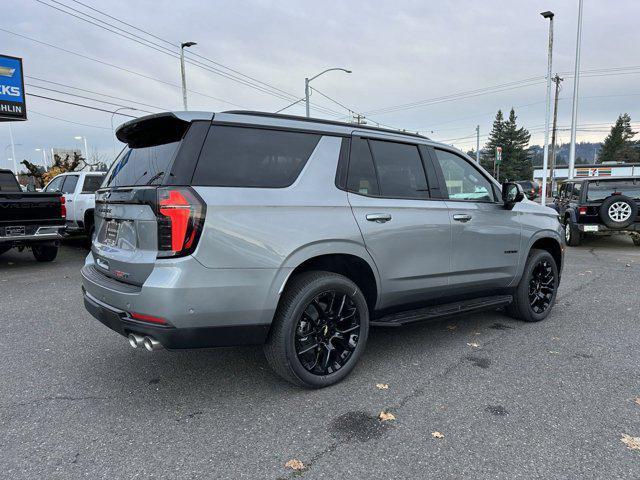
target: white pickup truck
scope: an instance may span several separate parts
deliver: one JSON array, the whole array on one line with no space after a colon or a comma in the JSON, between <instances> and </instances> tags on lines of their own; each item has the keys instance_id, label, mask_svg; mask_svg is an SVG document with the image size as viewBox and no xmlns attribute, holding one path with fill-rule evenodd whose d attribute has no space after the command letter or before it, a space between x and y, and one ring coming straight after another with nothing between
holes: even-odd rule
<instances>
[{"instance_id":1,"label":"white pickup truck","mask_svg":"<svg viewBox=\"0 0 640 480\"><path fill-rule=\"evenodd\" d=\"M54 177L46 186L44 192L59 192L63 194L66 202L66 232L70 234L81 234L86 235L91 239L94 229L95 192L100 186L107 172L68 172Z\"/></svg>"}]
</instances>

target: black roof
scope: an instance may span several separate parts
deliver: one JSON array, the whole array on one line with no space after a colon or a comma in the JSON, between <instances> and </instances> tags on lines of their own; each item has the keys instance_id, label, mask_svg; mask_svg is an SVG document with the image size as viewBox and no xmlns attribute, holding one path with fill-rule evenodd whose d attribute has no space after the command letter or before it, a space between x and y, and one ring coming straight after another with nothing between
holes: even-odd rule
<instances>
[{"instance_id":1,"label":"black roof","mask_svg":"<svg viewBox=\"0 0 640 480\"><path fill-rule=\"evenodd\" d=\"M429 140L428 137L412 132L405 131L360 124L356 124L331 120L317 118L267 112L244 110L228 110L221 113L258 116L308 122L347 127L351 128L372 130L402 135L405 135Z\"/></svg>"}]
</instances>

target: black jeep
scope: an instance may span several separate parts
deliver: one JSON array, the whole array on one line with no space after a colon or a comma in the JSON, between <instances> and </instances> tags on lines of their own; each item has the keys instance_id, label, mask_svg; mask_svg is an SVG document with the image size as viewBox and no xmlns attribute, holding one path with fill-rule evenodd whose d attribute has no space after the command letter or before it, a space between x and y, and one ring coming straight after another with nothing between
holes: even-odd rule
<instances>
[{"instance_id":1,"label":"black jeep","mask_svg":"<svg viewBox=\"0 0 640 480\"><path fill-rule=\"evenodd\" d=\"M558 211L565 226L566 243L571 246L579 245L585 233L598 234L626 233L630 234L636 246L640 246L640 218L638 214L638 208L640 204L640 176L624 177L573 179L562 183L555 198L553 206Z\"/></svg>"}]
</instances>

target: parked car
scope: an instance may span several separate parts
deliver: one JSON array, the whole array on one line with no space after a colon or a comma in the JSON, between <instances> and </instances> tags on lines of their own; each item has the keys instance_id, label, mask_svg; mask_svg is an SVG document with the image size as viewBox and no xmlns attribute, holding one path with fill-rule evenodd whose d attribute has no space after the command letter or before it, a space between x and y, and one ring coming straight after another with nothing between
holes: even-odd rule
<instances>
[{"instance_id":1,"label":"parked car","mask_svg":"<svg viewBox=\"0 0 640 480\"><path fill-rule=\"evenodd\" d=\"M555 302L563 260L563 230L554 210L525 200L521 186L511 182L501 186L463 152L421 136L359 125L263 113L238 111L213 114L184 112L150 115L121 125L116 137L128 145L115 161L96 197L96 236L82 272L84 299L87 310L102 323L127 338L133 347L173 349L263 343L268 362L280 376L298 385L321 388L341 380L352 370L364 350L370 326L398 326L448 315L506 306L509 315L528 322L547 318Z\"/></svg>"},{"instance_id":2,"label":"parked car","mask_svg":"<svg viewBox=\"0 0 640 480\"><path fill-rule=\"evenodd\" d=\"M93 235L94 229L95 191L99 188L105 176L105 172L70 172L58 175L51 180L46 186L44 192L61 192L66 200L67 215L66 222L66 232L70 234L76 234L87 235L90 239Z\"/></svg>"},{"instance_id":3,"label":"parked car","mask_svg":"<svg viewBox=\"0 0 640 480\"><path fill-rule=\"evenodd\" d=\"M13 174L10 170L0 170L0 255L15 247L22 250L26 247L30 248L36 260L42 262L54 260L57 255L58 248L65 222L65 200L59 193L49 193L35 192L31 186L30 191L24 192Z\"/></svg>"},{"instance_id":4,"label":"parked car","mask_svg":"<svg viewBox=\"0 0 640 480\"><path fill-rule=\"evenodd\" d=\"M629 234L632 238L635 245L640 247L640 217L638 212L640 204L640 176L628 177L593 178L569 180L561 184L557 195L554 201L554 206L563 220L565 227L566 243L571 246L579 246L585 234Z\"/></svg>"},{"instance_id":5,"label":"parked car","mask_svg":"<svg viewBox=\"0 0 640 480\"><path fill-rule=\"evenodd\" d=\"M540 189L540 185L537 181L531 180L526 180L524 181L517 181L516 183L520 184L524 190L525 194L529 200L535 200L539 195Z\"/></svg>"}]
</instances>

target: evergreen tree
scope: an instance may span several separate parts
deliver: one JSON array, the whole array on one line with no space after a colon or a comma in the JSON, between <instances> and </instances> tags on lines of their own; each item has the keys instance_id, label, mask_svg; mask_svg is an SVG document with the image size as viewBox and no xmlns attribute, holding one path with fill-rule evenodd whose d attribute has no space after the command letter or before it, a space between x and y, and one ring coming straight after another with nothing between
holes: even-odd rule
<instances>
[{"instance_id":1,"label":"evergreen tree","mask_svg":"<svg viewBox=\"0 0 640 480\"><path fill-rule=\"evenodd\" d=\"M638 133L631 129L631 117L626 113L620 115L611 129L609 134L605 139L599 157L600 162L615 161L631 161L638 160L640 153L638 147L638 143L633 141L633 137Z\"/></svg>"},{"instance_id":2,"label":"evergreen tree","mask_svg":"<svg viewBox=\"0 0 640 480\"><path fill-rule=\"evenodd\" d=\"M530 133L522 127L517 126L517 117L512 107L508 118L505 122L501 109L497 112L489 138L485 146L482 164L488 171L493 172L493 165L497 146L502 147L502 162L500 166L500 172L498 180L520 180L531 179L533 171L532 165L528 155L527 149L530 138Z\"/></svg>"}]
</instances>

